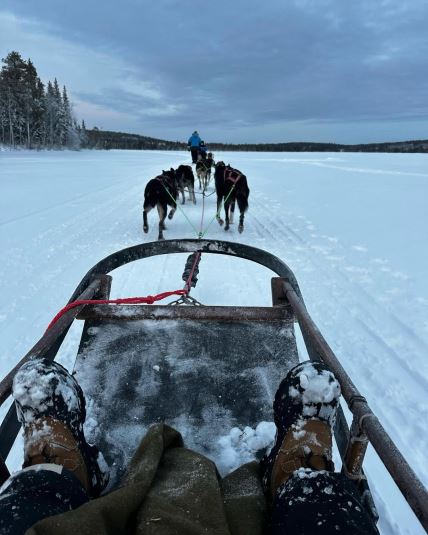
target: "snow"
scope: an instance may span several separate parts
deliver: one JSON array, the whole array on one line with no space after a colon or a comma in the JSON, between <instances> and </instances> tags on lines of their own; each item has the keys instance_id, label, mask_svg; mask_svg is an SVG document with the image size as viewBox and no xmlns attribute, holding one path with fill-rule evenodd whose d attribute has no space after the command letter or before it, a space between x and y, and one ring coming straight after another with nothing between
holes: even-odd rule
<instances>
[{"instance_id":1,"label":"snow","mask_svg":"<svg viewBox=\"0 0 428 535\"><path fill-rule=\"evenodd\" d=\"M253 461L256 457L257 452L269 449L273 444L275 438L276 428L274 422L265 422L261 421L254 429L248 426L243 429L234 426L227 435L220 437L217 441L217 445L216 464L221 474L226 474L234 470L246 462Z\"/></svg>"},{"instance_id":2,"label":"snow","mask_svg":"<svg viewBox=\"0 0 428 535\"><path fill-rule=\"evenodd\" d=\"M340 395L340 386L338 382L330 371L323 370L319 373L313 366L307 366L297 374L302 392L291 386L289 390L289 394L294 400L298 400L305 405L321 403L330 403Z\"/></svg>"},{"instance_id":3,"label":"snow","mask_svg":"<svg viewBox=\"0 0 428 535\"><path fill-rule=\"evenodd\" d=\"M219 153L214 156L242 170L247 175L251 192L242 236L234 224L228 234L214 221L209 228L207 238L240 241L269 251L285 261L293 269L311 315L355 383L424 484L428 484L427 448L428 444L428 291L427 272L428 154ZM41 336L50 320L67 301L83 275L98 260L119 249L157 238L156 211L149 213L149 234L142 233L142 197L145 183L163 168L189 162L187 153L114 151L51 152L1 151L0 156L0 240L2 259L0 266L0 371L3 376ZM270 305L270 273L264 268L240 259L218 255L204 255L200 265L199 282L192 295L204 304ZM152 258L115 270L111 297L153 294L182 287L181 276L186 255L181 254ZM382 534L418 534L424 532L371 448L366 458L366 469L381 518L379 525ZM179 209L165 232L166 239L197 237ZM82 325L76 323L65 340L59 361L71 368ZM197 195L197 206L188 203L182 208L197 229L201 219L201 196ZM205 223L215 214L215 195L206 199ZM19 467L19 443L7 461L12 470ZM234 464L246 450L231 446L229 456ZM305 358L303 343L299 335L301 359ZM224 438L233 430L224 429Z\"/></svg>"},{"instance_id":4,"label":"snow","mask_svg":"<svg viewBox=\"0 0 428 535\"><path fill-rule=\"evenodd\" d=\"M80 410L80 402L75 390L70 380L65 382L61 381L56 381L56 370L52 369L46 370L44 365L39 362L30 361L20 368L16 374L13 381L13 389L14 397L20 405L26 423L32 422L45 412L54 404L54 398L62 398L70 413L75 413Z\"/></svg>"}]
</instances>

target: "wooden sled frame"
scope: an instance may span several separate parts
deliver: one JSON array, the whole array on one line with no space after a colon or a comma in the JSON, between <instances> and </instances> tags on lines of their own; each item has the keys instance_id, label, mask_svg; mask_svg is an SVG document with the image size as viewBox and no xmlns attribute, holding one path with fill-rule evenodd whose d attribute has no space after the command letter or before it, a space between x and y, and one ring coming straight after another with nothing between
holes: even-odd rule
<instances>
[{"instance_id":1,"label":"wooden sled frame","mask_svg":"<svg viewBox=\"0 0 428 535\"><path fill-rule=\"evenodd\" d=\"M82 299L108 299L111 283L109 272L132 261L162 254L199 252L233 256L253 261L274 271L279 276L272 279L273 306L282 308L282 316L299 324L310 360L322 360L334 373L340 383L343 396L353 417L350 430L347 424L342 408L339 408L335 429L335 438L343 463L343 471L351 479L355 481L365 506L374 519L378 517L362 466L368 442L372 444L376 452L424 528L428 531L428 493L370 408L366 400L359 392L345 371L308 313L296 279L290 268L278 258L265 251L247 245L217 240L198 240L187 239L160 241L137 245L117 252L107 257L94 266L84 277L71 297L70 302ZM48 330L34 346L0 383L0 406L10 397L13 377L21 365L28 360L42 356L49 359L54 359L73 321L79 316L87 318L99 314L120 315L121 305L100 305L98 306L80 306L67 311L52 328ZM0 427L0 483L8 477L9 473L4 461L9 453L20 427L12 404ZM203 307L170 307L175 309L174 313L186 317L204 319ZM164 306L150 306L154 315L163 313ZM235 317L241 307L218 307L223 309L230 308Z\"/></svg>"}]
</instances>

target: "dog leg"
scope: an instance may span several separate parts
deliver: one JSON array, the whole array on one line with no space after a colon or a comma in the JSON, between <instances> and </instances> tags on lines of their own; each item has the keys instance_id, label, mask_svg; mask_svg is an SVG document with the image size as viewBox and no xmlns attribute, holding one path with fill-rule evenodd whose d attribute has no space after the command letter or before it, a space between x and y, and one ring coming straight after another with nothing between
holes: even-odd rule
<instances>
[{"instance_id":1,"label":"dog leg","mask_svg":"<svg viewBox=\"0 0 428 535\"><path fill-rule=\"evenodd\" d=\"M216 218L220 226L222 226L224 223L220 216L220 213L222 201L222 197L218 195L217 200L217 209Z\"/></svg>"},{"instance_id":2,"label":"dog leg","mask_svg":"<svg viewBox=\"0 0 428 535\"><path fill-rule=\"evenodd\" d=\"M160 220L159 223L158 240L163 240L164 238L163 234L163 230L166 228L163 220Z\"/></svg>"},{"instance_id":3,"label":"dog leg","mask_svg":"<svg viewBox=\"0 0 428 535\"><path fill-rule=\"evenodd\" d=\"M185 204L185 196L184 187L180 187L180 189L182 197L182 203L180 204Z\"/></svg>"},{"instance_id":4,"label":"dog leg","mask_svg":"<svg viewBox=\"0 0 428 535\"><path fill-rule=\"evenodd\" d=\"M230 224L233 224L234 218L235 205L235 201L234 199L231 203L230 208Z\"/></svg>"},{"instance_id":5,"label":"dog leg","mask_svg":"<svg viewBox=\"0 0 428 535\"><path fill-rule=\"evenodd\" d=\"M159 218L159 235L160 237L162 235L162 231L166 229L165 222L167 210L165 206L158 202L157 207ZM162 239L164 237L162 236L162 238L159 237L158 239Z\"/></svg>"},{"instance_id":6,"label":"dog leg","mask_svg":"<svg viewBox=\"0 0 428 535\"><path fill-rule=\"evenodd\" d=\"M239 223L238 229L239 233L242 233L244 229L244 212L243 212L240 214Z\"/></svg>"},{"instance_id":7,"label":"dog leg","mask_svg":"<svg viewBox=\"0 0 428 535\"><path fill-rule=\"evenodd\" d=\"M149 227L148 222L148 218L147 216L148 212L153 208L150 206L145 206L143 210L143 229L144 233L148 233Z\"/></svg>"},{"instance_id":8,"label":"dog leg","mask_svg":"<svg viewBox=\"0 0 428 535\"><path fill-rule=\"evenodd\" d=\"M168 215L168 219L171 220L173 217L175 213L176 209L175 207L172 207Z\"/></svg>"},{"instance_id":9,"label":"dog leg","mask_svg":"<svg viewBox=\"0 0 428 535\"><path fill-rule=\"evenodd\" d=\"M224 229L225 231L229 230L230 226L229 213L230 204L228 203L224 205L225 215L225 227Z\"/></svg>"}]
</instances>

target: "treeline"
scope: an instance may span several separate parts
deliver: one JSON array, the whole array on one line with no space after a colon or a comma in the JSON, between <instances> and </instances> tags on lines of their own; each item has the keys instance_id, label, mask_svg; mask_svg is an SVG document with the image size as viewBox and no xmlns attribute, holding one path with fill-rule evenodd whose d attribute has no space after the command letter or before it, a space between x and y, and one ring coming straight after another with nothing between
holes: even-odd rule
<instances>
[{"instance_id":1,"label":"treeline","mask_svg":"<svg viewBox=\"0 0 428 535\"><path fill-rule=\"evenodd\" d=\"M208 143L209 150L228 151L274 152L385 152L390 153L395 152L400 153L407 152L415 153L428 152L428 140L419 140L415 141L391 142L349 145L330 143L302 142L251 144L236 144Z\"/></svg>"},{"instance_id":2,"label":"treeline","mask_svg":"<svg viewBox=\"0 0 428 535\"><path fill-rule=\"evenodd\" d=\"M182 150L188 147L186 143L167 141L140 135L118 132L100 130L96 127L91 130L89 129L85 131L86 141L81 145L86 148L97 149L118 149L141 150Z\"/></svg>"},{"instance_id":3,"label":"treeline","mask_svg":"<svg viewBox=\"0 0 428 535\"><path fill-rule=\"evenodd\" d=\"M210 151L240 151L263 152L401 152L424 152L428 152L428 140L419 140L417 141L391 142L351 145L328 143L304 142L274 143L244 144L232 144L213 142L207 144ZM188 144L184 142L164 140L133 134L95 129L86 131L87 141L85 147L99 149L120 149L143 150L186 150Z\"/></svg>"},{"instance_id":4,"label":"treeline","mask_svg":"<svg viewBox=\"0 0 428 535\"><path fill-rule=\"evenodd\" d=\"M3 64L0 74L0 143L13 147L40 148L77 148L86 140L85 125L77 125L72 113L71 106L65 85L61 90L57 81L49 81L46 87L39 77L36 68L29 58L26 62L17 51L12 51L2 60Z\"/></svg>"}]
</instances>

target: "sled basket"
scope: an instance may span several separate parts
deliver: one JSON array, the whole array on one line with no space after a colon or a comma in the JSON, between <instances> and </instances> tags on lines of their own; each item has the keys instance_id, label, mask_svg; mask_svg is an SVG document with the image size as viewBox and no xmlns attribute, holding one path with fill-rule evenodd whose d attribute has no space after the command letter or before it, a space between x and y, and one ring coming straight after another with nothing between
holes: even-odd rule
<instances>
[{"instance_id":1,"label":"sled basket","mask_svg":"<svg viewBox=\"0 0 428 535\"><path fill-rule=\"evenodd\" d=\"M182 432L186 446L211 457L215 456L218 438L228 433L232 427L254 427L261 421L272 420L272 400L280 381L299 360L294 325L299 324L310 360L323 360L340 381L343 396L353 417L351 428L347 425L342 408L338 411L335 429L336 443L342 459L344 472L355 484L369 513L377 520L377 514L362 466L369 440L423 525L428 526L428 494L348 376L307 312L298 284L290 268L271 253L246 245L216 240L168 240L134 246L112 254L93 267L82 280L70 300L109 299L111 271L130 262L157 255L183 253L221 254L251 260L272 270L277 276L272 279L272 307L139 305L81 305L66 312L0 383L0 405L9 397L14 374L25 361L42 356L53 360L68 330L75 319L84 321L80 344L76 352L75 373L87 399L90 418L88 430L112 467L110 488L117 484L139 442L150 425L156 422L166 422ZM9 475L2 459L6 459L19 430L13 405L0 426L0 481Z\"/></svg>"}]
</instances>

